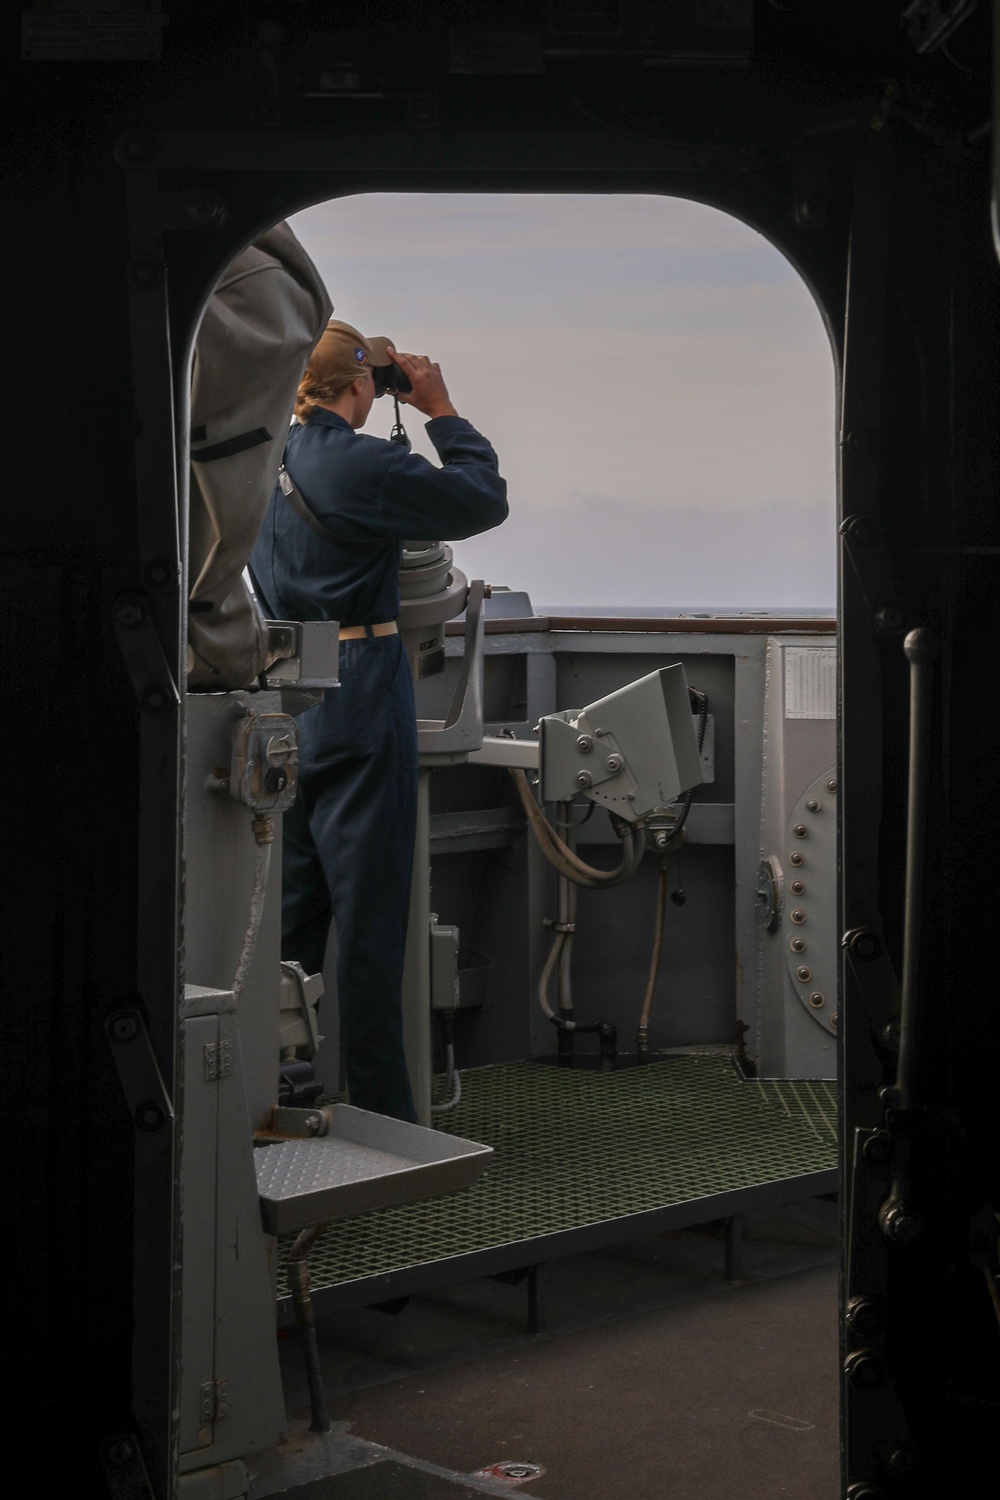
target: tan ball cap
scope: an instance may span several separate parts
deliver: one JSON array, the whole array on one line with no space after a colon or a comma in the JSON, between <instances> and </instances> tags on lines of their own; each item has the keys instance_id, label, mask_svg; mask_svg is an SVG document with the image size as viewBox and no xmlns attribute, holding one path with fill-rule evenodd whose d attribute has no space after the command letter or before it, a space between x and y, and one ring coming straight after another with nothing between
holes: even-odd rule
<instances>
[{"instance_id":1,"label":"tan ball cap","mask_svg":"<svg viewBox=\"0 0 1000 1500\"><path fill-rule=\"evenodd\" d=\"M331 319L314 349L307 364L306 374L318 385L332 389L346 385L369 369L387 366L393 363L386 351L392 340L380 336L367 338L351 325Z\"/></svg>"}]
</instances>

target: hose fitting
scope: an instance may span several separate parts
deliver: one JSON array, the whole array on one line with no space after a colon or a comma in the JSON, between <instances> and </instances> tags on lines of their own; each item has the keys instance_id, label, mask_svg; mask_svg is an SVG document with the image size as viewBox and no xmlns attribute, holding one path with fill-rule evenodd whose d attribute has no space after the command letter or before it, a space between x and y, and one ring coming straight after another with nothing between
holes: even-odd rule
<instances>
[{"instance_id":1,"label":"hose fitting","mask_svg":"<svg viewBox=\"0 0 1000 1500\"><path fill-rule=\"evenodd\" d=\"M648 1025L640 1024L637 1030L636 1045L637 1061L641 1064L649 1063L650 1039L650 1029Z\"/></svg>"},{"instance_id":2,"label":"hose fitting","mask_svg":"<svg viewBox=\"0 0 1000 1500\"><path fill-rule=\"evenodd\" d=\"M258 815L252 819L251 825L257 845L270 844L273 840L273 819L267 815Z\"/></svg>"}]
</instances>

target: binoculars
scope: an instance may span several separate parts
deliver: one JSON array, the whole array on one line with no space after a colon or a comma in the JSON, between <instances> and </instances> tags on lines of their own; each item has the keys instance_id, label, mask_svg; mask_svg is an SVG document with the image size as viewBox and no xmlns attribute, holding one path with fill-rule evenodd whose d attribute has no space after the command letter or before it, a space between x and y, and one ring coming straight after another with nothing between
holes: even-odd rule
<instances>
[{"instance_id":1,"label":"binoculars","mask_svg":"<svg viewBox=\"0 0 1000 1500\"><path fill-rule=\"evenodd\" d=\"M389 393L405 393L412 390L412 385L405 373L397 364L393 363L386 366L372 366L376 398Z\"/></svg>"}]
</instances>

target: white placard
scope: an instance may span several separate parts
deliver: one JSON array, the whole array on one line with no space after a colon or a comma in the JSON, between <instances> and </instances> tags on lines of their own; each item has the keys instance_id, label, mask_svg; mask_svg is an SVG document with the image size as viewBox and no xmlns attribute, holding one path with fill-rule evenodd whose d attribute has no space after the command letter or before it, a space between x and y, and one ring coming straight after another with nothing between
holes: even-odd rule
<instances>
[{"instance_id":1,"label":"white placard","mask_svg":"<svg viewBox=\"0 0 1000 1500\"><path fill-rule=\"evenodd\" d=\"M831 720L836 718L836 648L832 646L788 647L784 647L784 711L786 719L824 719Z\"/></svg>"}]
</instances>

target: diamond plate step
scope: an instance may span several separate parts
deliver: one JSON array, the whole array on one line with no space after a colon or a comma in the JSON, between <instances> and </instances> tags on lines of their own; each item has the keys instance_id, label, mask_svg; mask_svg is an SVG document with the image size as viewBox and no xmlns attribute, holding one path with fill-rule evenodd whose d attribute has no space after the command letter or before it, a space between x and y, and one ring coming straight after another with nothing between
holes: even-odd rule
<instances>
[{"instance_id":1,"label":"diamond plate step","mask_svg":"<svg viewBox=\"0 0 1000 1500\"><path fill-rule=\"evenodd\" d=\"M312 1225L410 1203L465 1188L477 1181L493 1154L492 1147L346 1105L336 1105L327 1111L331 1123L324 1137L289 1140L257 1148L254 1157L264 1228L273 1235L287 1235Z\"/></svg>"}]
</instances>

